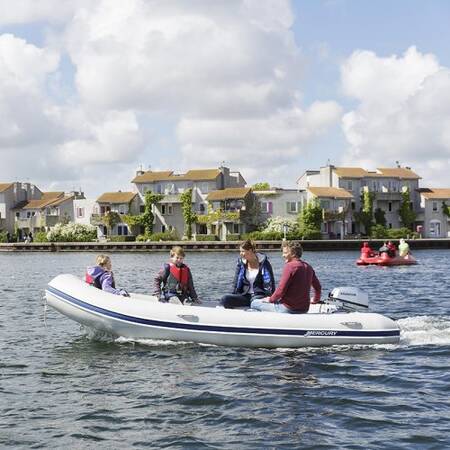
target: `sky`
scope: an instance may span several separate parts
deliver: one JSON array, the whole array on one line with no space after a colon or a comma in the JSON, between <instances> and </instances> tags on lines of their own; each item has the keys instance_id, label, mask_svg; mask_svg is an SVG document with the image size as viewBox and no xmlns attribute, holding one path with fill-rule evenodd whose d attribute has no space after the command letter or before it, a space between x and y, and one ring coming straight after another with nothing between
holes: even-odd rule
<instances>
[{"instance_id":1,"label":"sky","mask_svg":"<svg viewBox=\"0 0 450 450\"><path fill-rule=\"evenodd\" d=\"M104 192L132 190L130 183L138 168L182 173L190 169L225 167L241 172L249 185L265 180L275 187L294 188L298 177L308 170L329 164L367 168L409 166L422 177L422 187L450 187L450 55L447 48L450 41L450 2L443 0L181 0L0 0L0 182L29 181L45 191L82 189L88 198L96 198Z\"/></svg>"}]
</instances>

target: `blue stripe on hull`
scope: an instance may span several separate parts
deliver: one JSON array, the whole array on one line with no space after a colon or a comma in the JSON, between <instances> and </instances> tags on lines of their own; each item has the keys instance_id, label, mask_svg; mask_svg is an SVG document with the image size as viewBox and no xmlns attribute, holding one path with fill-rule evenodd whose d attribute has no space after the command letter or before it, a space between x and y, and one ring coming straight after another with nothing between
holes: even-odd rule
<instances>
[{"instance_id":1,"label":"blue stripe on hull","mask_svg":"<svg viewBox=\"0 0 450 450\"><path fill-rule=\"evenodd\" d=\"M346 331L334 330L323 330L323 334L313 335L317 330L303 329L278 329L256 328L248 328L229 326L207 325L184 323L170 322L136 317L123 314L99 307L83 301L69 295L51 286L47 286L47 291L65 301L85 309L113 318L128 322L150 326L173 329L203 331L208 331L224 333L230 333L268 335L293 336L304 336L308 334L308 337L379 337L400 336L400 330L372 331L364 331L350 330ZM321 333L321 330L317 332Z\"/></svg>"}]
</instances>

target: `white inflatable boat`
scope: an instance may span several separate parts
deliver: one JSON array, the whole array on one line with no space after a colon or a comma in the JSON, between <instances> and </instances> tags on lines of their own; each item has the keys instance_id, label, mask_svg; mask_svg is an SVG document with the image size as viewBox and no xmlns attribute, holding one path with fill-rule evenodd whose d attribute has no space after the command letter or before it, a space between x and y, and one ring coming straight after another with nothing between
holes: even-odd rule
<instances>
[{"instance_id":1,"label":"white inflatable boat","mask_svg":"<svg viewBox=\"0 0 450 450\"><path fill-rule=\"evenodd\" d=\"M52 279L46 289L46 298L49 305L68 317L88 327L107 332L114 336L191 342L230 346L277 348L282 347L288 348L342 344L372 344L399 343L400 329L396 322L380 314L368 312L368 296L357 288L349 287L334 289L324 303L312 305L308 314L286 314L248 310L235 310L220 308L213 306L196 306L158 302L157 298L149 295L133 294L129 298L107 293L89 285L73 275L63 274Z\"/></svg>"}]
</instances>

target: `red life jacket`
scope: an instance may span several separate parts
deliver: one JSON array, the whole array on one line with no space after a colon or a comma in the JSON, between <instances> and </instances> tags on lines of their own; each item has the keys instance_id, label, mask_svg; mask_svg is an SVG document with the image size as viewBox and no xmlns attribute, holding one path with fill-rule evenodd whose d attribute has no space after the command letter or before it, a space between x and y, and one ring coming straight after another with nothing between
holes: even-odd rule
<instances>
[{"instance_id":1,"label":"red life jacket","mask_svg":"<svg viewBox=\"0 0 450 450\"><path fill-rule=\"evenodd\" d=\"M180 286L183 291L187 290L189 278L189 270L188 266L184 265L180 267L179 267L172 263L169 263L169 271L172 276L176 279Z\"/></svg>"}]
</instances>

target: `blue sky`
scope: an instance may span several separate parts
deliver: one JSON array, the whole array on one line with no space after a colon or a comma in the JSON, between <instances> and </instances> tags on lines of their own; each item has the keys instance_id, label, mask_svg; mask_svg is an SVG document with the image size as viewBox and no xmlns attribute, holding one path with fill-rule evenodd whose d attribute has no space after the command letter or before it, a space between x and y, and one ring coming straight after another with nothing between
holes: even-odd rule
<instances>
[{"instance_id":1,"label":"blue sky","mask_svg":"<svg viewBox=\"0 0 450 450\"><path fill-rule=\"evenodd\" d=\"M44 189L71 189L80 185L91 198L106 191L129 190L135 168L140 167L181 172L192 168L217 167L223 160L233 170L240 170L249 183L267 181L280 187L295 187L295 181L304 171L328 163L373 168L391 166L397 161L412 168L423 177L422 186L449 187L450 137L450 56L446 47L449 40L450 2L441 0L417 1L319 0L291 1L283 0L163 1L49 0L16 2L0 0L0 8L5 12L0 19L0 139L0 182L28 179Z\"/></svg>"}]
</instances>

